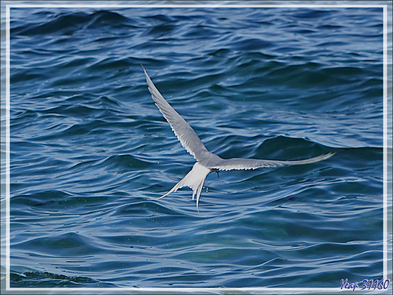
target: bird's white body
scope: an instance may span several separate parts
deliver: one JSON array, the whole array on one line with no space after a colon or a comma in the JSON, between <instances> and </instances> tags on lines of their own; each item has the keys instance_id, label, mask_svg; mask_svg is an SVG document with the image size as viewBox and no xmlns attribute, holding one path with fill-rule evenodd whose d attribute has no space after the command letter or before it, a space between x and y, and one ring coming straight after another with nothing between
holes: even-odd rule
<instances>
[{"instance_id":1,"label":"bird's white body","mask_svg":"<svg viewBox=\"0 0 393 295\"><path fill-rule=\"evenodd\" d=\"M192 200L194 200L196 194L197 198L197 208L198 206L202 188L205 181L206 176L214 170L207 168L198 162L196 162L193 167L172 189L162 196L157 199L159 199L164 197L168 195L173 192L175 192L179 189L185 186L186 186L190 187L193 191Z\"/></svg>"},{"instance_id":2,"label":"bird's white body","mask_svg":"<svg viewBox=\"0 0 393 295\"><path fill-rule=\"evenodd\" d=\"M251 159L234 158L230 159L224 159L208 151L200 139L191 127L172 107L163 97L151 80L144 68L143 68L150 93L157 106L169 124L182 145L197 161L190 172L184 177L169 191L158 199L162 198L173 192L175 192L180 188L187 186L193 190L193 194L192 199L196 198L197 209L202 189L206 176L213 171L217 172L221 170L240 170L255 169L263 167L276 167L290 165L300 165L314 163L331 157L334 153L329 153L305 160L289 161Z\"/></svg>"}]
</instances>

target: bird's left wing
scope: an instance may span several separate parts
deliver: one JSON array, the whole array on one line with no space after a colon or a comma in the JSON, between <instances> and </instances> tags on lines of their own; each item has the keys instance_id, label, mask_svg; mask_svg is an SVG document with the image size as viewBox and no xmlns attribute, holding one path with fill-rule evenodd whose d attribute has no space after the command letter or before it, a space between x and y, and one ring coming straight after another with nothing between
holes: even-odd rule
<instances>
[{"instance_id":1,"label":"bird's left wing","mask_svg":"<svg viewBox=\"0 0 393 295\"><path fill-rule=\"evenodd\" d=\"M175 134L182 145L197 161L203 160L207 154L210 154L200 139L192 128L173 108L164 98L153 83L149 76L144 68L143 68L150 93L157 106L163 115L170 125Z\"/></svg>"}]
</instances>

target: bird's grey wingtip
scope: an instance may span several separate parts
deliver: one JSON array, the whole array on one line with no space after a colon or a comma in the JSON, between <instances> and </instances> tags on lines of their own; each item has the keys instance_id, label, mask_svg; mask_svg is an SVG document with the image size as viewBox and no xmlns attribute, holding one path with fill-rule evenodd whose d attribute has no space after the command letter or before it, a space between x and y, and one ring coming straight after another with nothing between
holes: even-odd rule
<instances>
[{"instance_id":1,"label":"bird's grey wingtip","mask_svg":"<svg viewBox=\"0 0 393 295\"><path fill-rule=\"evenodd\" d=\"M330 152L326 154L326 159L330 158L331 157L337 153L335 152Z\"/></svg>"},{"instance_id":2,"label":"bird's grey wingtip","mask_svg":"<svg viewBox=\"0 0 393 295\"><path fill-rule=\"evenodd\" d=\"M165 195L158 197L154 198L154 200L158 200L163 198L167 195L165 193Z\"/></svg>"},{"instance_id":3,"label":"bird's grey wingtip","mask_svg":"<svg viewBox=\"0 0 393 295\"><path fill-rule=\"evenodd\" d=\"M148 82L148 87L151 87L152 82L146 70L142 64L141 65L143 70L146 78L147 84Z\"/></svg>"},{"instance_id":4,"label":"bird's grey wingtip","mask_svg":"<svg viewBox=\"0 0 393 295\"><path fill-rule=\"evenodd\" d=\"M143 65L141 63L141 66L145 74L146 76L147 74L147 73Z\"/></svg>"}]
</instances>

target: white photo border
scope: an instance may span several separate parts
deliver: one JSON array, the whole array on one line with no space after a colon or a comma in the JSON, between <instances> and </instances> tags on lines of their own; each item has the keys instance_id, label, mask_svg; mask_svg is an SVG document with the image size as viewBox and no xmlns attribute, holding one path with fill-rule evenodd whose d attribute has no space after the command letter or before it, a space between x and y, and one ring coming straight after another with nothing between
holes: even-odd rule
<instances>
[{"instance_id":1,"label":"white photo border","mask_svg":"<svg viewBox=\"0 0 393 295\"><path fill-rule=\"evenodd\" d=\"M291 294L315 293L322 294L331 294L341 291L338 284L331 288L279 288L257 287L225 288L178 288L174 287L156 288L20 288L11 288L10 283L10 12L11 8L217 8L221 7L232 8L345 8L353 7L358 8L383 8L383 163L383 280L392 279L392 130L392 31L387 28L392 26L392 4L388 1L338 1L343 4L329 4L330 2L324 1L319 4L315 1L280 2L274 1L264 5L262 1L244 1L240 4L232 4L228 2L207 2L203 4L197 4L184 1L171 4L157 4L158 2L148 2L148 4L139 4L142 2L88 2L75 4L71 2L46 1L4 1L1 5L2 32L1 65L2 76L1 81L1 130L6 132L1 137L2 150L1 157L2 168L1 173L1 244L1 294L19 294L25 292L25 294L67 294L71 293L76 294L103 294L157 293L162 294L185 293L212 293L216 294L229 293L251 293L264 294L268 293ZM391 291L392 285L389 290L378 290L379 295Z\"/></svg>"}]
</instances>

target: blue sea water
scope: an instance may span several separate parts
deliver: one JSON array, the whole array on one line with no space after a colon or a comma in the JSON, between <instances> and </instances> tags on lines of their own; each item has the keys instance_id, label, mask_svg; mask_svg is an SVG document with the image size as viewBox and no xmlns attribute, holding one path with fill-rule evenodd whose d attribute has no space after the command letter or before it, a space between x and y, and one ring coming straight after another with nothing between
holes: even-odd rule
<instances>
[{"instance_id":1,"label":"blue sea water","mask_svg":"<svg viewBox=\"0 0 393 295\"><path fill-rule=\"evenodd\" d=\"M163 287L310 287L341 288L340 280L348 278L350 282L382 278L383 238L383 16L381 8L89 8L10 8L10 253L11 287ZM194 159L183 148L150 97L141 64L166 99L191 125L209 150L225 158L235 157L289 160L303 159L330 152L336 153L331 159L309 165L231 172L208 175L203 189L198 213L191 189L185 188L160 200L153 199L165 193L191 169Z\"/></svg>"}]
</instances>

